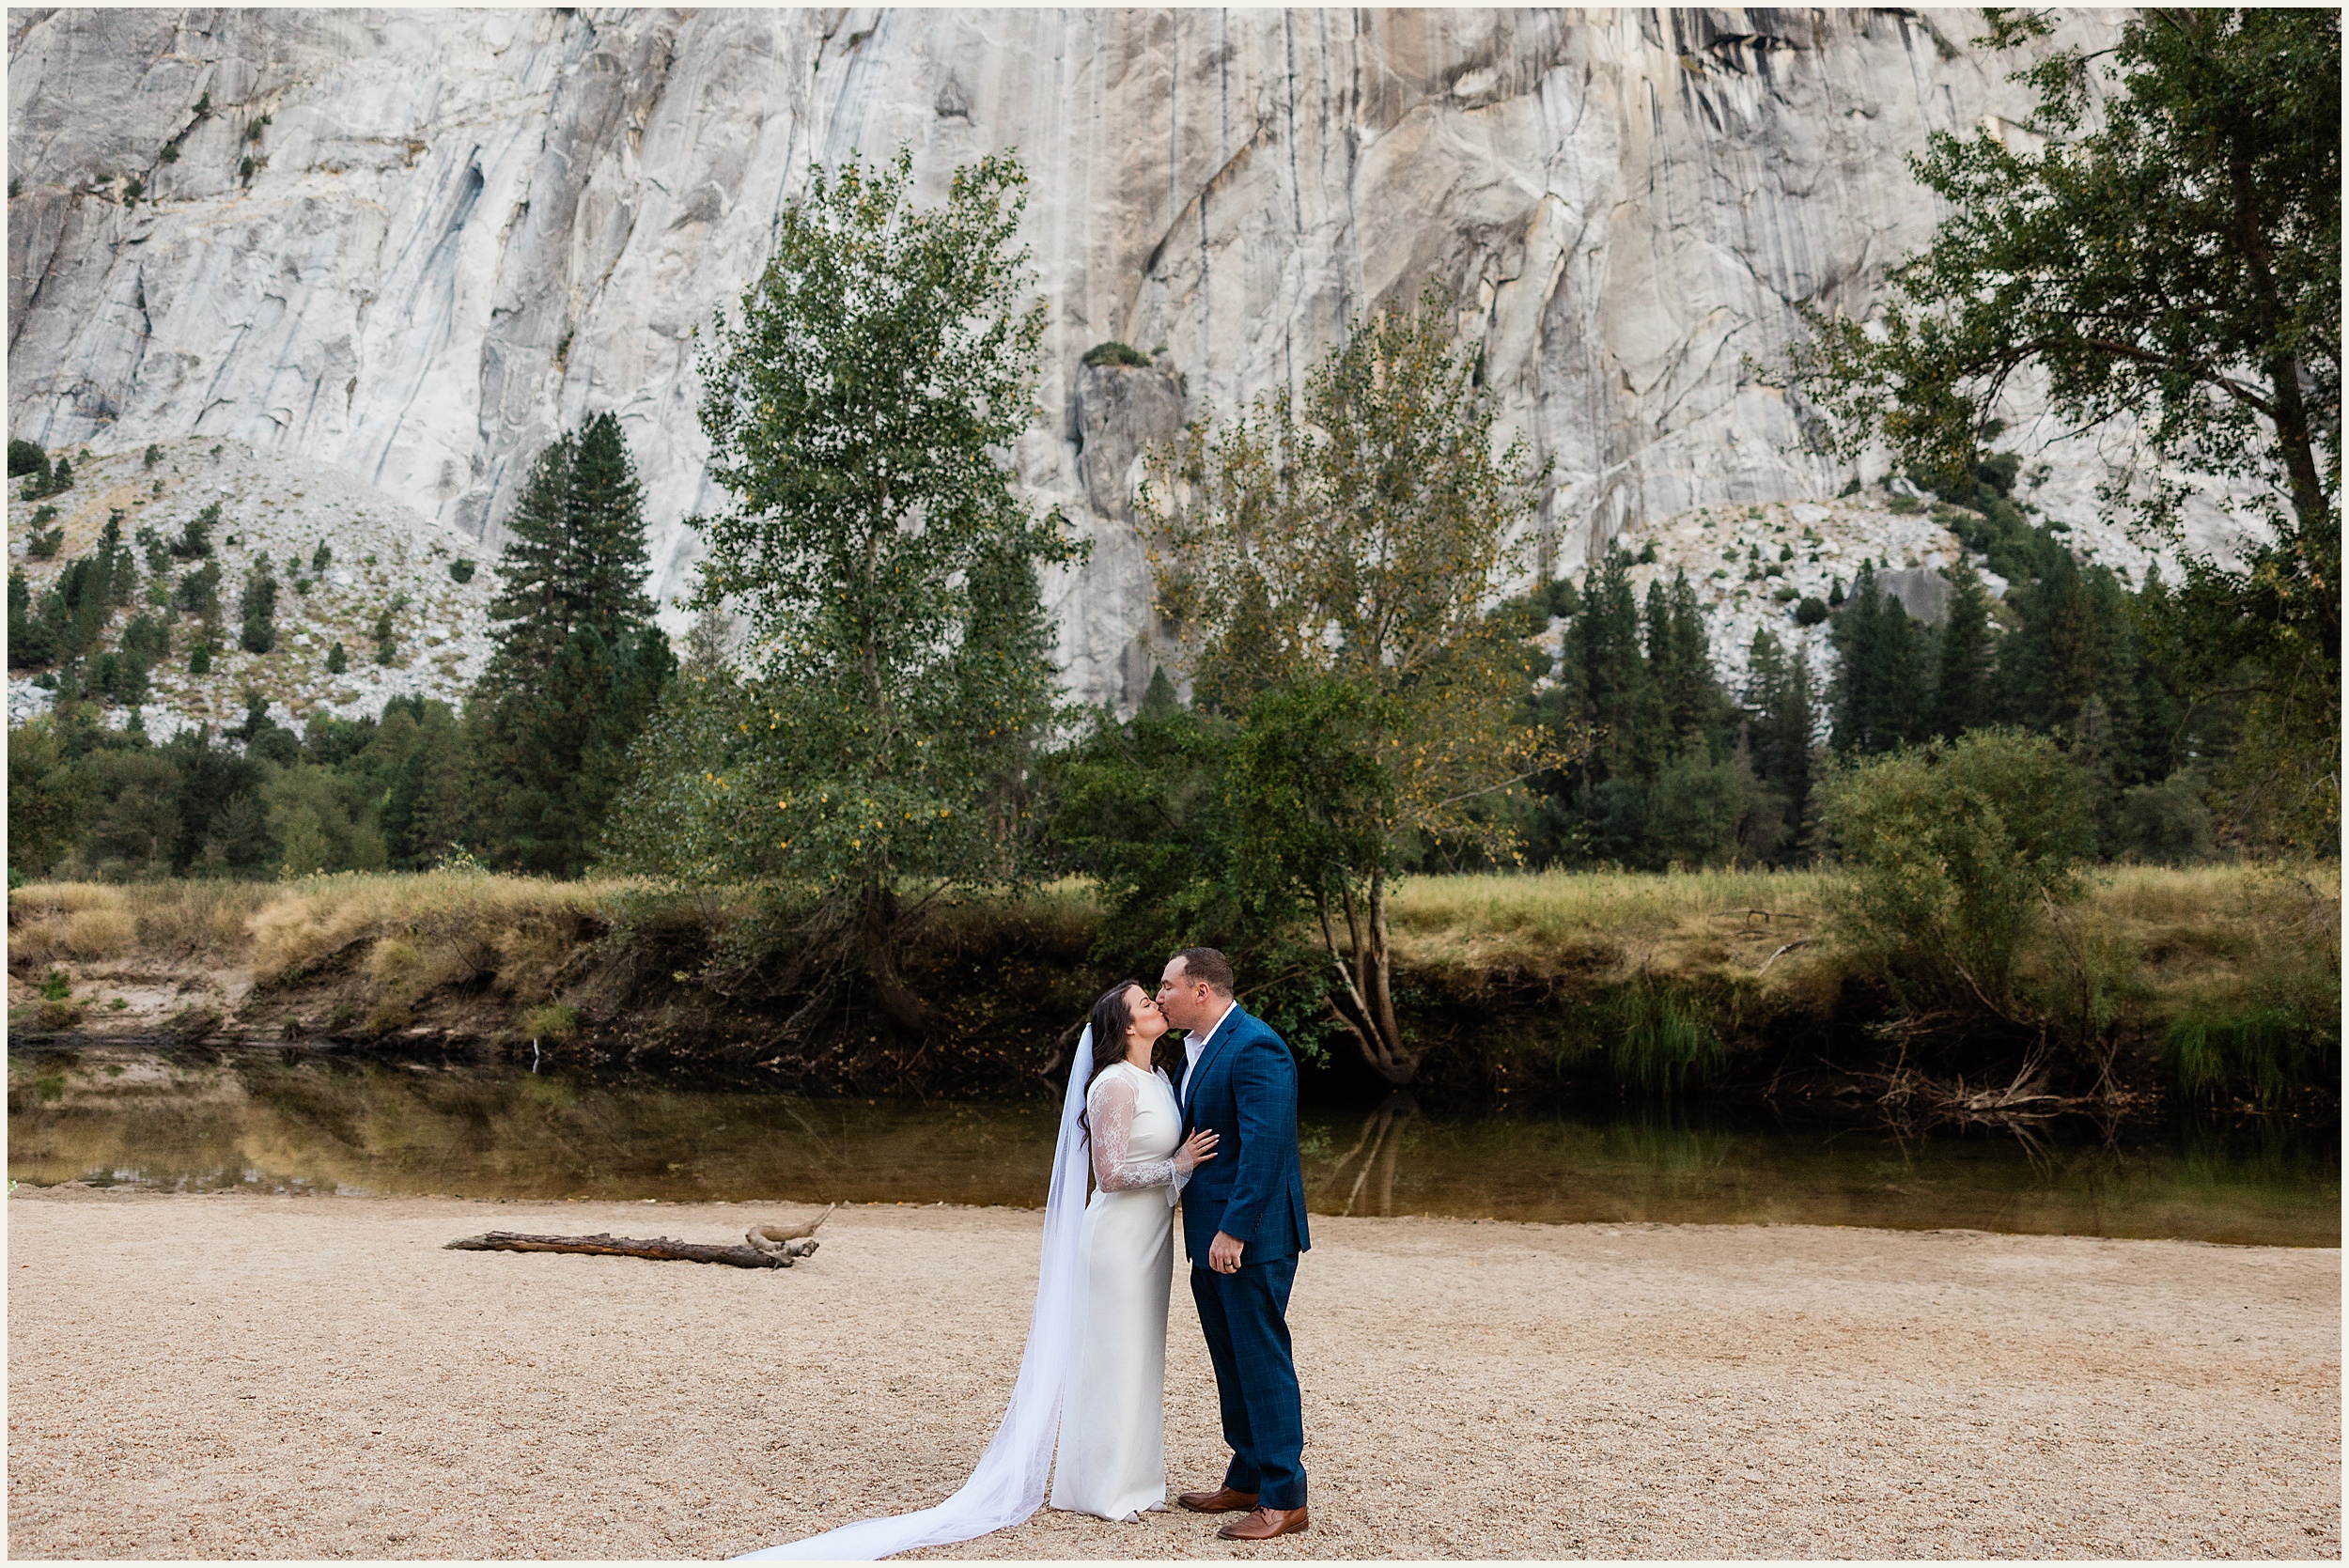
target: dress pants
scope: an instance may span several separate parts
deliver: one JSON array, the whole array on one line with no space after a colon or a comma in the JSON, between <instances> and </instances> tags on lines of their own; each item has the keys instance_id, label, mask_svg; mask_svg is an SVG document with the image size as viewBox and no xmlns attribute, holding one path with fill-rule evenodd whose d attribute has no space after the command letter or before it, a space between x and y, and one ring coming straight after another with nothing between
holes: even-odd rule
<instances>
[{"instance_id":1,"label":"dress pants","mask_svg":"<svg viewBox=\"0 0 2349 1568\"><path fill-rule=\"evenodd\" d=\"M1223 1484L1257 1496L1259 1506L1286 1510L1306 1506L1306 1476L1302 1464L1301 1399L1284 1315L1299 1259L1293 1254L1221 1274L1193 1265L1190 1284L1217 1379L1224 1438L1234 1452Z\"/></svg>"}]
</instances>

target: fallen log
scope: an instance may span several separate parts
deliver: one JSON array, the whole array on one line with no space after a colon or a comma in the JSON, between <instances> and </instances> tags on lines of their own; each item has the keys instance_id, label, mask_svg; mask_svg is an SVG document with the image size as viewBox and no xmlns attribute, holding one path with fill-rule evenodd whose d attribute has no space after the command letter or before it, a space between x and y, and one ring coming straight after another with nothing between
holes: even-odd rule
<instances>
[{"instance_id":1,"label":"fallen log","mask_svg":"<svg viewBox=\"0 0 2349 1568\"><path fill-rule=\"evenodd\" d=\"M796 1259L812 1253L819 1244L812 1239L797 1240L778 1246L762 1248L746 1245L692 1243L668 1238L641 1239L614 1236L606 1234L581 1236L539 1235L502 1232L492 1232L444 1243L444 1250L563 1252L632 1257L660 1261L688 1261L751 1268L788 1268Z\"/></svg>"}]
</instances>

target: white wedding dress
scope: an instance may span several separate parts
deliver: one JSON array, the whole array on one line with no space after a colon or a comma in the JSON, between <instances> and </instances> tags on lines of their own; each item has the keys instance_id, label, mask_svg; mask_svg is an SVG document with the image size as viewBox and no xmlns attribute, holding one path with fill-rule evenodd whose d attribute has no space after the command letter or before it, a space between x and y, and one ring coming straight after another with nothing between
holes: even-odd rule
<instances>
[{"instance_id":1,"label":"white wedding dress","mask_svg":"<svg viewBox=\"0 0 2349 1568\"><path fill-rule=\"evenodd\" d=\"M1173 1157L1180 1141L1181 1114L1166 1075L1121 1062L1106 1069L1087 1092L1094 1193L1084 1213L1079 1250L1080 1301L1076 1357L1062 1410L1050 1506L1124 1522L1166 1508L1163 1394L1168 1307L1173 1258L1172 1210L1184 1180Z\"/></svg>"},{"instance_id":2,"label":"white wedding dress","mask_svg":"<svg viewBox=\"0 0 2349 1568\"><path fill-rule=\"evenodd\" d=\"M743 1556L751 1560L869 1560L924 1547L962 1542L1023 1522L1044 1504L1064 1409L1089 1405L1078 1367L1090 1325L1081 1311L1087 1279L1080 1252L1096 1228L1085 1203L1088 1138L1079 1120L1092 1084L1092 1031L1085 1027L1068 1073L1046 1205L1038 1267L1038 1284L1021 1362L1003 1418L965 1483L938 1506L866 1519ZM1161 1390L1169 1262L1160 1262L1153 1307L1146 1419L1150 1454L1163 1455ZM1168 1116L1165 1148L1172 1151L1180 1122L1164 1078L1120 1066L1134 1080L1148 1079L1166 1096L1158 1112ZM1178 1181L1169 1179L1164 1188L1131 1193L1157 1204L1164 1247L1172 1248L1169 1212ZM1153 1496L1163 1498L1162 1462L1154 1458ZM1133 1080L1136 1123L1144 1097ZM1130 1163L1133 1131L1128 1127L1127 1153ZM1115 1461L1122 1475L1130 1459Z\"/></svg>"}]
</instances>

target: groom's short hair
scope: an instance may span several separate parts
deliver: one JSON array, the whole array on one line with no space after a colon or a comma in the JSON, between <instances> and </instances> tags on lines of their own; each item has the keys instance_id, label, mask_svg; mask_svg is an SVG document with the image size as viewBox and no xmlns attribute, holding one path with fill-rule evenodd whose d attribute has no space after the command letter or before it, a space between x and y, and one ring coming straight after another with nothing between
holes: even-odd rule
<instances>
[{"instance_id":1,"label":"groom's short hair","mask_svg":"<svg viewBox=\"0 0 2349 1568\"><path fill-rule=\"evenodd\" d=\"M1180 951L1175 956L1182 962L1187 979L1206 984L1216 991L1226 996L1232 995L1235 988L1235 975L1230 962L1221 951L1206 947L1191 947Z\"/></svg>"}]
</instances>

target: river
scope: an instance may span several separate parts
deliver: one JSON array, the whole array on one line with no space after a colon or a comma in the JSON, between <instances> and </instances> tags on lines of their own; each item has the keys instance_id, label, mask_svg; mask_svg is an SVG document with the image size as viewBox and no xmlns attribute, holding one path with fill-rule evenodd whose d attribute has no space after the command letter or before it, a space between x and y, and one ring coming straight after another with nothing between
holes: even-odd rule
<instances>
[{"instance_id":1,"label":"river","mask_svg":"<svg viewBox=\"0 0 2349 1568\"><path fill-rule=\"evenodd\" d=\"M100 1047L9 1056L8 1172L12 1182L77 1182L160 1190L444 1195L516 1199L1039 1203L1049 1170L1056 1105L817 1098L633 1079L582 1079L494 1064L368 1062L303 1049L194 1056ZM1875 1128L1786 1126L1684 1107L1629 1105L1594 1111L1427 1112L1399 1099L1376 1109L1307 1110L1299 1129L1313 1211L1560 1222L1839 1224L2333 1247L2341 1243L2339 1129L2170 1127L2105 1138L2092 1126L1976 1129L1905 1139Z\"/></svg>"}]
</instances>

